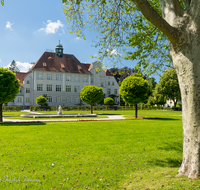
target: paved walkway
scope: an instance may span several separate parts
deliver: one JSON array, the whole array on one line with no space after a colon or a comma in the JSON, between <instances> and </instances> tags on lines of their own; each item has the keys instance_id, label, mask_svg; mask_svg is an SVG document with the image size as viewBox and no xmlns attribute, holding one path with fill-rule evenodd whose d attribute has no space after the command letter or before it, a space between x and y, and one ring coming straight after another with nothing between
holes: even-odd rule
<instances>
[{"instance_id":1,"label":"paved walkway","mask_svg":"<svg viewBox=\"0 0 200 190\"><path fill-rule=\"evenodd\" d=\"M124 116L120 115L104 115L108 117L109 118L91 118L75 119L46 119L38 120L40 119L28 120L13 119L9 119L9 117L3 117L3 121L19 123L24 122L22 123L27 122L70 122L75 121L73 122L78 121L101 121L118 120L122 120L127 119ZM43 113L33 112L29 111L31 110L23 110L21 111L31 113L37 114L41 114Z\"/></svg>"}]
</instances>

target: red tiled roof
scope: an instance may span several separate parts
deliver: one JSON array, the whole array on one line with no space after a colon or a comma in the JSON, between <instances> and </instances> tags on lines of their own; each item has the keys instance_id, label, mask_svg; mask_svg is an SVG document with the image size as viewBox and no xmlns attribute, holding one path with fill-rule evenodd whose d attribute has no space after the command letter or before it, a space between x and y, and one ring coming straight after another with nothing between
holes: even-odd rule
<instances>
[{"instance_id":1,"label":"red tiled roof","mask_svg":"<svg viewBox=\"0 0 200 190\"><path fill-rule=\"evenodd\" d=\"M29 71L30 73L32 70L51 71L60 72L77 73L88 74L92 74L88 69L90 65L91 64L85 64L80 62L74 55L68 54L63 54L63 56L64 57L60 58L55 54L57 53L49 52L44 52L43 54L33 66ZM45 63L47 64L44 64Z\"/></svg>"},{"instance_id":2,"label":"red tiled roof","mask_svg":"<svg viewBox=\"0 0 200 190\"><path fill-rule=\"evenodd\" d=\"M107 69L105 70L106 76L113 76L109 70Z\"/></svg>"},{"instance_id":3,"label":"red tiled roof","mask_svg":"<svg viewBox=\"0 0 200 190\"><path fill-rule=\"evenodd\" d=\"M16 74L16 79L19 79L20 80L20 84L22 87L23 83L23 80L28 73L18 72L14 73Z\"/></svg>"}]
</instances>

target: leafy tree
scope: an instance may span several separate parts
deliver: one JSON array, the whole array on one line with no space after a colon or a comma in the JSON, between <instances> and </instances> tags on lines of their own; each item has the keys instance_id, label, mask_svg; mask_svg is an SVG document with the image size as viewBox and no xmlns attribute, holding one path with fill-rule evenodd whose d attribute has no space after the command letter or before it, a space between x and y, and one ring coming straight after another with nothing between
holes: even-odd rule
<instances>
[{"instance_id":1,"label":"leafy tree","mask_svg":"<svg viewBox=\"0 0 200 190\"><path fill-rule=\"evenodd\" d=\"M102 87L98 87L93 85L89 86L84 86L80 93L80 97L82 101L88 104L90 104L91 108L91 114L93 114L93 105L100 102L102 100L103 96L103 91Z\"/></svg>"},{"instance_id":2,"label":"leafy tree","mask_svg":"<svg viewBox=\"0 0 200 190\"><path fill-rule=\"evenodd\" d=\"M6 68L4 68L0 67L0 124L3 120L2 119L2 104L7 103L13 100L14 100L18 93L20 88L19 80L16 79L16 75L11 71L10 71Z\"/></svg>"},{"instance_id":3,"label":"leafy tree","mask_svg":"<svg viewBox=\"0 0 200 190\"><path fill-rule=\"evenodd\" d=\"M114 102L113 98L109 97L108 97L104 99L104 104L106 105L110 105L114 104Z\"/></svg>"},{"instance_id":4,"label":"leafy tree","mask_svg":"<svg viewBox=\"0 0 200 190\"><path fill-rule=\"evenodd\" d=\"M178 76L182 96L183 124L183 156L181 168L179 170L179 175L186 175L190 178L197 178L200 174L200 161L199 157L200 153L200 143L198 143L200 138L200 106L199 101L200 95L199 80L200 66L199 68L200 36L199 24L200 18L200 11L199 13L200 4L200 0L134 0L130 1L90 0L85 1L79 0L75 1L71 0L62 0L65 4L64 13L67 17L67 21L72 21L72 31L84 37L83 30L86 22L84 16L88 15L91 26L98 29L100 34L100 41L97 45L102 46L101 52L105 55L107 49L113 50L117 47L122 47L132 45L136 51L127 56L128 59L135 59L140 58L137 65L150 72L154 72L158 69L162 70L166 68L165 60L172 61ZM158 57L158 62L151 61L151 56L155 61ZM107 51L107 55L110 56L110 51ZM169 46L170 48L170 57L169 54ZM88 11L88 14L83 11Z\"/></svg>"},{"instance_id":5,"label":"leafy tree","mask_svg":"<svg viewBox=\"0 0 200 190\"><path fill-rule=\"evenodd\" d=\"M155 105L156 104L156 100L153 96L149 96L147 103L147 106L151 107Z\"/></svg>"},{"instance_id":6,"label":"leafy tree","mask_svg":"<svg viewBox=\"0 0 200 190\"><path fill-rule=\"evenodd\" d=\"M108 70L113 74L115 78L118 83L122 82L126 77L130 76L134 76L138 75L144 77L142 78L147 79L147 76L142 74L140 70L138 70L131 68L125 67L118 69L120 68L115 67Z\"/></svg>"},{"instance_id":7,"label":"leafy tree","mask_svg":"<svg viewBox=\"0 0 200 190\"><path fill-rule=\"evenodd\" d=\"M178 80L176 72L174 68L171 68L164 72L164 73L161 77L159 82L156 86L155 91L155 96L159 96L157 94L163 95L162 96L166 99L170 99L174 101L174 110L176 110L176 105L179 100L181 100L181 95Z\"/></svg>"},{"instance_id":8,"label":"leafy tree","mask_svg":"<svg viewBox=\"0 0 200 190\"><path fill-rule=\"evenodd\" d=\"M142 78L143 77L138 77L130 76L123 80L122 84L121 84L119 92L122 97L124 101L130 105L134 105L135 107L135 118L137 118L137 104L141 102L145 102L147 100L148 96L149 86L148 81Z\"/></svg>"},{"instance_id":9,"label":"leafy tree","mask_svg":"<svg viewBox=\"0 0 200 190\"><path fill-rule=\"evenodd\" d=\"M40 104L38 105L42 106L46 104L46 97L42 96L40 96L36 98L36 104Z\"/></svg>"},{"instance_id":10,"label":"leafy tree","mask_svg":"<svg viewBox=\"0 0 200 190\"><path fill-rule=\"evenodd\" d=\"M157 83L154 77L151 77L149 80L149 96L152 96L153 94L153 92L155 88Z\"/></svg>"},{"instance_id":11,"label":"leafy tree","mask_svg":"<svg viewBox=\"0 0 200 190\"><path fill-rule=\"evenodd\" d=\"M156 91L154 91L153 96L155 99L155 104L164 106L166 103L167 99L164 95L156 93Z\"/></svg>"},{"instance_id":12,"label":"leafy tree","mask_svg":"<svg viewBox=\"0 0 200 190\"><path fill-rule=\"evenodd\" d=\"M95 47L99 47L99 55L101 55L100 59L103 57L111 58L114 56L118 58L122 55L115 50L125 49L128 45L130 47L134 47L135 52L126 51L125 58L134 60L137 59L138 63L137 68L142 65L144 66L145 70L149 69L149 73L155 72L157 68L161 70L167 66L171 65L171 61L169 56L169 47L167 43L166 36L156 27L147 20L138 10L138 9L134 3L136 1L128 1L123 0L119 1L103 0L99 1L95 0L90 0L84 1L80 0L76 1L70 0L62 0L65 4L63 12L66 16L67 21L72 23L70 32L75 33L85 39L85 36L83 30L87 24L87 28L98 31L98 35L99 41L97 42ZM156 10L161 14L159 3L154 0L150 2ZM84 19L84 15L88 15L87 18L89 19ZM147 67L149 65L152 67Z\"/></svg>"},{"instance_id":13,"label":"leafy tree","mask_svg":"<svg viewBox=\"0 0 200 190\"><path fill-rule=\"evenodd\" d=\"M10 64L11 65L7 68L11 71L14 72L20 72L19 68L17 66L16 62L13 60Z\"/></svg>"},{"instance_id":14,"label":"leafy tree","mask_svg":"<svg viewBox=\"0 0 200 190\"><path fill-rule=\"evenodd\" d=\"M131 76L131 74L135 72L135 69L126 67L120 68L120 69L116 67L110 69L109 70L114 76L117 82L122 82L126 77Z\"/></svg>"}]
</instances>

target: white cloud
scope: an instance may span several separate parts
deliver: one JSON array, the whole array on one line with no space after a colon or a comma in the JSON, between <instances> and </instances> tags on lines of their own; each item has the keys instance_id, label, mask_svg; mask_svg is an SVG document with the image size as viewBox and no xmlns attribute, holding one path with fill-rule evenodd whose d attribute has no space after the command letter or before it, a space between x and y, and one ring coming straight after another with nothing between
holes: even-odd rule
<instances>
[{"instance_id":1,"label":"white cloud","mask_svg":"<svg viewBox=\"0 0 200 190\"><path fill-rule=\"evenodd\" d=\"M6 25L6 28L10 30L12 30L12 26L13 24L8 21Z\"/></svg>"},{"instance_id":2,"label":"white cloud","mask_svg":"<svg viewBox=\"0 0 200 190\"><path fill-rule=\"evenodd\" d=\"M60 27L63 28L63 26L64 26L60 20L57 20L57 22L52 22L51 20L47 20L47 23L45 23L46 27L44 28L39 29L38 31L44 31L48 34L52 33L55 34L55 33Z\"/></svg>"},{"instance_id":3,"label":"white cloud","mask_svg":"<svg viewBox=\"0 0 200 190\"><path fill-rule=\"evenodd\" d=\"M80 40L80 37L77 37L74 39L79 40Z\"/></svg>"},{"instance_id":4,"label":"white cloud","mask_svg":"<svg viewBox=\"0 0 200 190\"><path fill-rule=\"evenodd\" d=\"M16 61L17 66L20 71L21 72L25 72L29 71L29 69L34 65L26 62L22 63L23 62ZM6 67L8 68L9 67L11 63L9 63Z\"/></svg>"},{"instance_id":5,"label":"white cloud","mask_svg":"<svg viewBox=\"0 0 200 190\"><path fill-rule=\"evenodd\" d=\"M108 49L106 51L111 55L122 55L118 52L117 51L116 49L113 49L112 51Z\"/></svg>"},{"instance_id":6,"label":"white cloud","mask_svg":"<svg viewBox=\"0 0 200 190\"><path fill-rule=\"evenodd\" d=\"M0 61L1 63L1 58Z\"/></svg>"}]
</instances>

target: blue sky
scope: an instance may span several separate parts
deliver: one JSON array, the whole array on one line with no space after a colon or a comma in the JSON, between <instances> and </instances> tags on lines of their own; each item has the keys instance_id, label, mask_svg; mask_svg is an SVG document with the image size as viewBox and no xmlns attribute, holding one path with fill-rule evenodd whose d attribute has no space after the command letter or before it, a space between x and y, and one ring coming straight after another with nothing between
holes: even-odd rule
<instances>
[{"instance_id":1,"label":"blue sky","mask_svg":"<svg viewBox=\"0 0 200 190\"><path fill-rule=\"evenodd\" d=\"M27 71L30 66L29 63L37 61L44 52L50 50L54 50L60 39L60 41L64 48L64 53L69 54L73 54L80 62L87 63L91 63L96 61L89 56L97 55L98 49L92 46L94 41L96 40L96 36L95 32L86 31L86 40L79 39L73 34L69 34L68 25L66 21L65 16L62 12L62 0L36 0L32 1L22 0L5 0L4 6L0 6L0 67L6 67L14 60L17 62L18 66L21 71ZM135 64L133 61L127 61L123 60L121 64L116 66L121 67L127 66L133 68ZM109 67L113 66L108 62L103 63Z\"/></svg>"}]
</instances>

